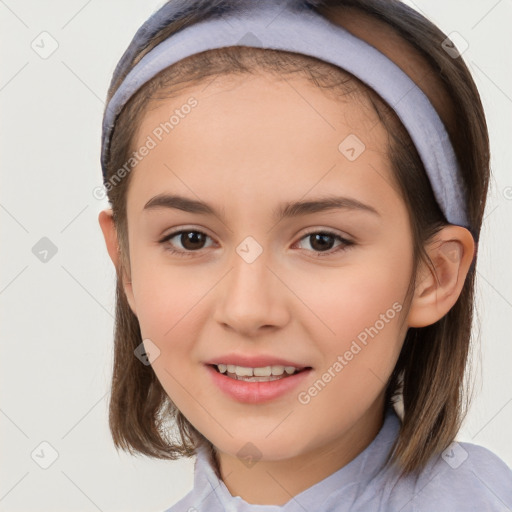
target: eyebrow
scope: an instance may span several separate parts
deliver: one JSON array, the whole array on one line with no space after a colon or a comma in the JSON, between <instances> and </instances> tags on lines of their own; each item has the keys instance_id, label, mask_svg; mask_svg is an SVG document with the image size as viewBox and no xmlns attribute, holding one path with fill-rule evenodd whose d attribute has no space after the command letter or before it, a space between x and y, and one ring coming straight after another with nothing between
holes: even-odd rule
<instances>
[{"instance_id":1,"label":"eyebrow","mask_svg":"<svg viewBox=\"0 0 512 512\"><path fill-rule=\"evenodd\" d=\"M312 200L285 202L279 205L273 212L273 218L279 220L332 210L342 209L366 212L380 216L379 212L374 208L353 198L334 196L328 196ZM224 210L220 211L214 207L205 202L178 195L166 194L159 194L150 199L145 205L143 209L147 211L165 208L176 209L195 214L213 215L225 221Z\"/></svg>"}]
</instances>

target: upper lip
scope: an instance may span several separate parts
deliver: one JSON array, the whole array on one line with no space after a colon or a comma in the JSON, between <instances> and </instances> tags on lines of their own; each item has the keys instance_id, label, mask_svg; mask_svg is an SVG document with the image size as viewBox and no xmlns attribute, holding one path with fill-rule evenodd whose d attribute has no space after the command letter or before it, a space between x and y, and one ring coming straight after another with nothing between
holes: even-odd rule
<instances>
[{"instance_id":1,"label":"upper lip","mask_svg":"<svg viewBox=\"0 0 512 512\"><path fill-rule=\"evenodd\" d=\"M226 355L215 357L204 363L209 365L228 364L237 366L253 368L271 366L291 366L300 369L307 368L308 366L300 363L269 355L263 355L251 356L238 354L226 354Z\"/></svg>"}]
</instances>

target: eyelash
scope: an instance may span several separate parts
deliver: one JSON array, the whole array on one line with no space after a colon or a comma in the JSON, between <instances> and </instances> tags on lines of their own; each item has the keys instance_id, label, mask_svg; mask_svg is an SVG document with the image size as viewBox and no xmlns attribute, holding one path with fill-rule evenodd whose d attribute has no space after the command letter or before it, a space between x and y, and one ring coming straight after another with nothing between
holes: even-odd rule
<instances>
[{"instance_id":1,"label":"eyelash","mask_svg":"<svg viewBox=\"0 0 512 512\"><path fill-rule=\"evenodd\" d=\"M305 234L301 237L300 241L309 236L316 234L331 236L339 240L342 244L336 249L332 249L328 251L316 252L316 257L326 257L348 249L355 244L355 243L342 237L334 232L327 230L322 230L318 231L312 231ZM162 244L165 244L178 235L185 233L198 233L210 238L207 234L201 231L192 229L184 229L170 233L167 235L158 242ZM181 257L193 257L193 253L201 252L200 250L196 251L179 250L173 249L170 245L165 249L172 254Z\"/></svg>"}]
</instances>

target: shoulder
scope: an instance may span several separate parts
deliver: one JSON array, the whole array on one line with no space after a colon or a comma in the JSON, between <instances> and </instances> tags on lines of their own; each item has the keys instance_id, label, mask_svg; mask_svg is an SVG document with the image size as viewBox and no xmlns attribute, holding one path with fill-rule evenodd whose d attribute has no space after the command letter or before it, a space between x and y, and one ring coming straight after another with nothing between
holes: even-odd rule
<instances>
[{"instance_id":1,"label":"shoulder","mask_svg":"<svg viewBox=\"0 0 512 512\"><path fill-rule=\"evenodd\" d=\"M407 479L396 482L390 495L400 500L404 512L439 512L439 510L493 512L512 510L512 471L503 460L486 448L471 443L453 442L441 455L431 460L420 475L414 479Z\"/></svg>"}]
</instances>

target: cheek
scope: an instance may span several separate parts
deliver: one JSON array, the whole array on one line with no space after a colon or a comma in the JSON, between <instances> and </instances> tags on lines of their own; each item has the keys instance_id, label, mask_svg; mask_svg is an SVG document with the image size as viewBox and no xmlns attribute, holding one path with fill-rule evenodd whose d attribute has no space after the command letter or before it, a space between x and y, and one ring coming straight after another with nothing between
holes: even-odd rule
<instances>
[{"instance_id":1,"label":"cheek","mask_svg":"<svg viewBox=\"0 0 512 512\"><path fill-rule=\"evenodd\" d=\"M307 298L307 304L311 311L316 314L317 326L325 335L331 333L333 339L337 338L346 339L356 337L361 330L372 325L379 320L380 315L391 309L390 316L394 313L393 307L395 303L403 304L410 279L408 261L399 261L389 257L388 261L376 257L376 261L331 270L329 276L316 286L312 279L305 280L302 287L302 296Z\"/></svg>"},{"instance_id":2,"label":"cheek","mask_svg":"<svg viewBox=\"0 0 512 512\"><path fill-rule=\"evenodd\" d=\"M204 296L213 283L207 286L198 279L190 279L190 273L183 272L178 268L163 267L159 268L153 265L140 265L133 274L134 294L142 339L149 339L159 348L160 354L151 364L156 375L168 395L185 416L195 419L198 414L196 403L208 403L208 396L204 396L205 390L190 378L194 358L195 342L201 335L201 316L205 316L204 303ZM192 395L196 400L189 400Z\"/></svg>"},{"instance_id":3,"label":"cheek","mask_svg":"<svg viewBox=\"0 0 512 512\"><path fill-rule=\"evenodd\" d=\"M374 396L384 385L393 369L401 349L404 333L401 327L402 318L405 313L404 301L409 283L412 262L388 254L364 265L335 270L328 282L318 286L311 285L307 288L308 306L316 315L306 315L310 339L317 340L322 357L320 372L329 371L336 374L337 384L343 388L352 389L352 398L361 398ZM330 386L333 393L336 386ZM338 355L343 359L340 363Z\"/></svg>"},{"instance_id":4,"label":"cheek","mask_svg":"<svg viewBox=\"0 0 512 512\"><path fill-rule=\"evenodd\" d=\"M376 268L359 273L353 269L344 276L340 273L338 279L332 281L329 294L312 287L308 296L312 301L307 304L319 312L320 316L330 330L325 329L315 317L310 323L310 336L316 343L322 359L309 386L299 390L297 398L299 403L298 412L304 419L302 435L313 440L320 429L326 437L335 437L340 430L356 422L380 397L396 364L403 343L402 316L405 311L403 300L408 283L407 275L388 273Z\"/></svg>"},{"instance_id":5,"label":"cheek","mask_svg":"<svg viewBox=\"0 0 512 512\"><path fill-rule=\"evenodd\" d=\"M183 329L184 325L190 325L196 319L202 305L202 299L218 278L210 272L205 272L200 275L185 265L181 265L175 261L171 263L160 250L155 251L137 247L135 243L131 254L132 262L132 286L137 315L143 337L155 338L168 345L173 338L175 333Z\"/></svg>"}]
</instances>

